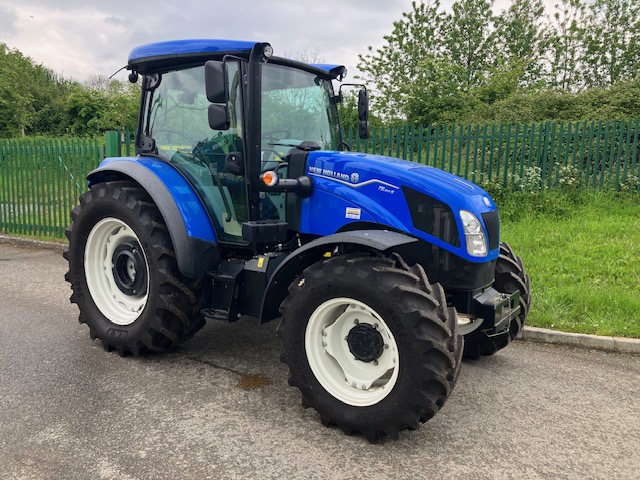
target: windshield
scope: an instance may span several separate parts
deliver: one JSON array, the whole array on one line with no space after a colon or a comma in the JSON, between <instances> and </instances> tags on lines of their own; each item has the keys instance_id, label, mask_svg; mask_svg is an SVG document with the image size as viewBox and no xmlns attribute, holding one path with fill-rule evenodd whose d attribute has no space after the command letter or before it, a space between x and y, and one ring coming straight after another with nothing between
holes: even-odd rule
<instances>
[{"instance_id":1,"label":"windshield","mask_svg":"<svg viewBox=\"0 0 640 480\"><path fill-rule=\"evenodd\" d=\"M337 109L335 104L332 100L333 92L331 81L322 79L314 74L293 68L274 64L267 64L263 66L262 89L262 136L263 148L271 144L279 144L297 145L304 141L313 142L322 150L337 150L340 142L340 138Z\"/></svg>"}]
</instances>

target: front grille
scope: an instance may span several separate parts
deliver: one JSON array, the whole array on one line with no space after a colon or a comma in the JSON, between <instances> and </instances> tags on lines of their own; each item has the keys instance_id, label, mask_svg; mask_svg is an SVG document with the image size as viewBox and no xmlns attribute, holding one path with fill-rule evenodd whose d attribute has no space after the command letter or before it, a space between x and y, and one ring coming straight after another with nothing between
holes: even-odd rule
<instances>
[{"instance_id":1,"label":"front grille","mask_svg":"<svg viewBox=\"0 0 640 480\"><path fill-rule=\"evenodd\" d=\"M490 212L482 213L482 218L485 224L487 231L490 251L499 248L500 236L500 224L498 211L496 210Z\"/></svg>"}]
</instances>

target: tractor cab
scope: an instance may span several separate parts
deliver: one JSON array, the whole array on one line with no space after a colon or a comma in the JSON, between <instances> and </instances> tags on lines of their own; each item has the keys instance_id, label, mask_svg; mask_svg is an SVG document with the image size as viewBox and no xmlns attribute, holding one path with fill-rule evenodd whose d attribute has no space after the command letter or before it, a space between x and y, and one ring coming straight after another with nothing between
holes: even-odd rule
<instances>
[{"instance_id":1,"label":"tractor cab","mask_svg":"<svg viewBox=\"0 0 640 480\"><path fill-rule=\"evenodd\" d=\"M132 80L142 73L142 105L136 146L139 154L157 156L174 165L197 191L208 211L219 242L242 245L254 242L286 241L286 222L290 221L295 202L287 202L287 191L307 197L311 190L311 180L305 175L304 154L296 156L291 153L320 150L339 151L341 142L337 108L332 79L342 79L346 71L344 67L332 65L309 65L271 56L272 48L267 44L206 40L168 42L139 47L131 53L128 66L132 71ZM250 231L258 225L260 233Z\"/></svg>"}]
</instances>

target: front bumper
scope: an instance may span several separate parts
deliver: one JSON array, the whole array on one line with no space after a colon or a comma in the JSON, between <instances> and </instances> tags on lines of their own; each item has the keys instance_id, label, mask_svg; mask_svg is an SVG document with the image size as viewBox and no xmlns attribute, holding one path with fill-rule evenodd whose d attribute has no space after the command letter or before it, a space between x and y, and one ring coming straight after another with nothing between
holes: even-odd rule
<instances>
[{"instance_id":1,"label":"front bumper","mask_svg":"<svg viewBox=\"0 0 640 480\"><path fill-rule=\"evenodd\" d=\"M480 328L489 336L502 334L508 331L511 321L520 314L520 292L518 291L510 294L497 292L494 288L489 288L473 298L470 314L483 320L479 328Z\"/></svg>"},{"instance_id":2,"label":"front bumper","mask_svg":"<svg viewBox=\"0 0 640 480\"><path fill-rule=\"evenodd\" d=\"M461 293L451 296L452 304L457 309L459 318L466 317L468 321L467 326L462 328L465 334L480 329L488 336L503 335L509 332L509 327L513 319L520 315L520 290L513 293L500 293L492 287L473 295L469 291L465 294Z\"/></svg>"}]
</instances>

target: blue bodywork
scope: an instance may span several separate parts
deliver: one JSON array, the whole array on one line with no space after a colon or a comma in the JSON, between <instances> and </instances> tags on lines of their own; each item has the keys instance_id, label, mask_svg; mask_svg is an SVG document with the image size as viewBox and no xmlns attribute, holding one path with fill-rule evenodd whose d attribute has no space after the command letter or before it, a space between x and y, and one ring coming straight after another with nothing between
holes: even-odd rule
<instances>
[{"instance_id":1,"label":"blue bodywork","mask_svg":"<svg viewBox=\"0 0 640 480\"><path fill-rule=\"evenodd\" d=\"M425 193L449 206L455 215L458 231L462 233L463 229L458 212L462 210L470 211L482 222L482 213L496 210L496 206L487 193L476 185L461 178L438 169L390 157L352 152L313 151L308 154L307 173L313 180L313 194L301 201L300 233L322 236L332 235L352 223L376 224L401 231L435 245L471 262L482 263L496 259L500 248L490 251L486 257L475 257L468 255L463 241L461 247L455 247L440 239L414 227L406 199L402 190L403 185ZM175 168L166 162L153 157L136 157L132 158L107 158L101 164L99 170L108 170L111 164L124 161L142 167L161 181L167 189L180 213L189 237L212 243L218 243L213 225L205 207L191 185Z\"/></svg>"},{"instance_id":2,"label":"blue bodywork","mask_svg":"<svg viewBox=\"0 0 640 480\"><path fill-rule=\"evenodd\" d=\"M482 213L496 210L496 206L488 194L481 188L459 177L431 167L389 157L351 152L338 152L317 151L308 153L307 174L313 179L314 187L312 195L302 201L301 232L323 236L332 234L350 223L357 222L375 223L393 228L423 239L471 262L478 263L494 260L499 255L499 248L493 250L485 257L473 257L468 254L464 243L458 248L447 243L414 227L406 199L402 190L403 185L425 193L449 206L455 215L459 233L464 230L458 213L462 209L474 213L482 223Z\"/></svg>"},{"instance_id":3,"label":"blue bodywork","mask_svg":"<svg viewBox=\"0 0 640 480\"><path fill-rule=\"evenodd\" d=\"M163 202L173 201L178 209L184 223L188 237L198 239L206 242L217 243L216 234L206 209L193 188L181 174L171 165L165 161L153 157L141 156L140 157L108 158L102 161L98 171L109 169L111 165L124 162L142 167L162 182L172 198L166 198ZM163 204L156 202L162 210ZM93 178L90 173L89 179Z\"/></svg>"}]
</instances>

